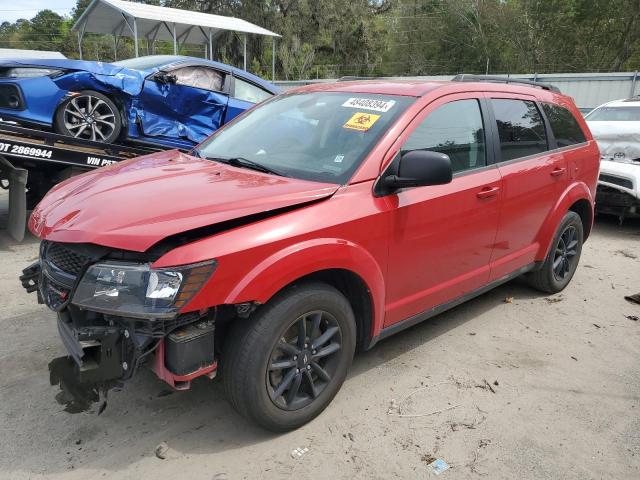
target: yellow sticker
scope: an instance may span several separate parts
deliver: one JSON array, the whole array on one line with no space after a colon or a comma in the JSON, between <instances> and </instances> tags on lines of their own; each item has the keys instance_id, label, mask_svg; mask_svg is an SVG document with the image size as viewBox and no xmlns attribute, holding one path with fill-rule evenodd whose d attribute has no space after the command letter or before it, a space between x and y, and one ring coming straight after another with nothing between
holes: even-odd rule
<instances>
[{"instance_id":1,"label":"yellow sticker","mask_svg":"<svg viewBox=\"0 0 640 480\"><path fill-rule=\"evenodd\" d=\"M380 115L374 114L369 113L357 112L343 125L343 128L346 128L364 132L371 128L376 121L380 118Z\"/></svg>"}]
</instances>

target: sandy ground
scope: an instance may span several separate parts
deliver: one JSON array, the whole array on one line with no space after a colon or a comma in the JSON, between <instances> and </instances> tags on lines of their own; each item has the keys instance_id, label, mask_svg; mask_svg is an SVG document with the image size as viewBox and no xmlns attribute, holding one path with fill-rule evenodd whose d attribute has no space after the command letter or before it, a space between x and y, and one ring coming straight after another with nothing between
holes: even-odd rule
<instances>
[{"instance_id":1,"label":"sandy ground","mask_svg":"<svg viewBox=\"0 0 640 480\"><path fill-rule=\"evenodd\" d=\"M110 394L108 407L100 417L95 410L72 416L53 400L58 388L49 385L47 363L64 352L51 313L20 289L17 279L20 270L37 257L37 242L32 238L17 246L0 233L0 427L0 478L5 479L222 479L299 478L374 479L431 477L426 464L439 457L452 466L438 478L563 479L640 479L640 322L626 317L640 314L640 307L626 302L623 296L640 292L640 222L628 221L623 227L601 218L584 249L581 264L571 285L562 294L547 298L516 281L387 340L368 352L357 356L346 383L330 407L311 424L285 435L272 435L248 424L226 403L219 381L198 380L190 392L172 393L148 371L144 371L120 392ZM439 414L403 418L388 413L393 400L404 414ZM163 441L170 447L165 461L155 457L154 448ZM309 448L300 459L291 458L293 448Z\"/></svg>"}]
</instances>

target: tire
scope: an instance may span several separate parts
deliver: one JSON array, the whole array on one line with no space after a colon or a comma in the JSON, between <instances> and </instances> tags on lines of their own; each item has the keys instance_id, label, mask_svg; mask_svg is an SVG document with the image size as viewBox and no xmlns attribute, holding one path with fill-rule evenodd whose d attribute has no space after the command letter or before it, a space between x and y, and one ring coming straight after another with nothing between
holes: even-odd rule
<instances>
[{"instance_id":1,"label":"tire","mask_svg":"<svg viewBox=\"0 0 640 480\"><path fill-rule=\"evenodd\" d=\"M222 373L226 395L233 407L244 417L271 431L282 432L297 428L312 420L325 409L337 393L345 379L354 355L356 340L355 318L349 302L338 290L324 283L307 283L287 289L257 311L248 319L237 319L227 335L221 360ZM302 324L305 328L304 343L300 334Z\"/></svg>"},{"instance_id":2,"label":"tire","mask_svg":"<svg viewBox=\"0 0 640 480\"><path fill-rule=\"evenodd\" d=\"M564 216L553 239L549 252L542 266L539 270L532 272L528 275L529 283L536 289L549 293L557 293L563 290L570 282L578 265L581 253L584 235L582 222L580 216L573 211L569 211Z\"/></svg>"},{"instance_id":3,"label":"tire","mask_svg":"<svg viewBox=\"0 0 640 480\"><path fill-rule=\"evenodd\" d=\"M122 130L122 119L117 106L113 101L101 93L90 90L85 90L63 102L59 107L55 115L54 128L57 133L72 137L104 143L114 143L118 138Z\"/></svg>"}]
</instances>

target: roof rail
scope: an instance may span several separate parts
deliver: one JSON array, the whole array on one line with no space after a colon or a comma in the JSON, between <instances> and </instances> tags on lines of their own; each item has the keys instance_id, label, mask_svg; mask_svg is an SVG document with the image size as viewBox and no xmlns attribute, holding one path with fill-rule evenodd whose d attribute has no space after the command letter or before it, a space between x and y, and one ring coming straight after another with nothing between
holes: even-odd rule
<instances>
[{"instance_id":1,"label":"roof rail","mask_svg":"<svg viewBox=\"0 0 640 480\"><path fill-rule=\"evenodd\" d=\"M487 82L520 84L532 86L559 93L561 93L560 89L553 85L546 83L510 77L503 77L484 75L462 74L458 74L451 80L458 82Z\"/></svg>"},{"instance_id":2,"label":"roof rail","mask_svg":"<svg viewBox=\"0 0 640 480\"><path fill-rule=\"evenodd\" d=\"M376 79L376 77L368 76L343 76L338 79L337 82L353 81L364 80L372 80Z\"/></svg>"}]
</instances>

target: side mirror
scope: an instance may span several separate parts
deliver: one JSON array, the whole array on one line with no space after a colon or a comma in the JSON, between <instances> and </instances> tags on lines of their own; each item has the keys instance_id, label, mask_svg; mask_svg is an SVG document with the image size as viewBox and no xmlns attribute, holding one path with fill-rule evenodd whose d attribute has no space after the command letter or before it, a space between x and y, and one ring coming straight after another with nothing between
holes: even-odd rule
<instances>
[{"instance_id":1,"label":"side mirror","mask_svg":"<svg viewBox=\"0 0 640 480\"><path fill-rule=\"evenodd\" d=\"M452 182L452 168L450 159L448 155L438 152L423 150L414 150L408 152L401 156L399 160L396 174L388 175L382 179L385 188L389 191L394 191L401 188L446 184Z\"/></svg>"}]
</instances>

